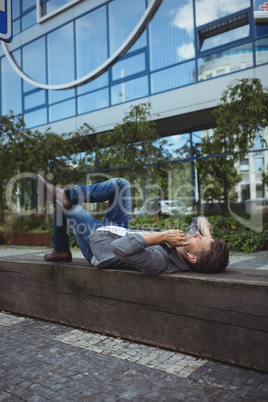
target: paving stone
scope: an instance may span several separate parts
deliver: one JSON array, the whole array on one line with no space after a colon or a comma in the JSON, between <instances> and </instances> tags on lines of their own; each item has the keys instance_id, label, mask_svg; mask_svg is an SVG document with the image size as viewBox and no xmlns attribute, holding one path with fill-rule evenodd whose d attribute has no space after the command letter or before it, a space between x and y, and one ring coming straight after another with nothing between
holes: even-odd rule
<instances>
[{"instance_id":1,"label":"paving stone","mask_svg":"<svg viewBox=\"0 0 268 402\"><path fill-rule=\"evenodd\" d=\"M0 401L38 401L49 400L58 402L71 400L76 401L137 401L203 401L267 401L267 374L230 365L213 362L187 355L119 339L42 321L0 313L0 350L1 356L0 379Z\"/></svg>"}]
</instances>

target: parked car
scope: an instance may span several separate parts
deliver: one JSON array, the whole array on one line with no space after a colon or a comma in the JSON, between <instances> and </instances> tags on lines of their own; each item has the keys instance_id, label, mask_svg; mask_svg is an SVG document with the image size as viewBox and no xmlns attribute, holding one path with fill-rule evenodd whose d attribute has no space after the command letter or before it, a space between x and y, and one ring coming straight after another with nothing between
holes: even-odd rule
<instances>
[{"instance_id":1,"label":"parked car","mask_svg":"<svg viewBox=\"0 0 268 402\"><path fill-rule=\"evenodd\" d=\"M255 199L249 199L245 201L246 208L246 212L249 213L267 213L268 211L268 198L257 198Z\"/></svg>"},{"instance_id":2,"label":"parked car","mask_svg":"<svg viewBox=\"0 0 268 402\"><path fill-rule=\"evenodd\" d=\"M181 201L179 200L161 200L153 199L155 200L150 200L145 203L141 208L135 208L134 211L134 216L140 216L147 215L152 216L156 215L165 216L171 216L186 215L187 211L186 205Z\"/></svg>"}]
</instances>

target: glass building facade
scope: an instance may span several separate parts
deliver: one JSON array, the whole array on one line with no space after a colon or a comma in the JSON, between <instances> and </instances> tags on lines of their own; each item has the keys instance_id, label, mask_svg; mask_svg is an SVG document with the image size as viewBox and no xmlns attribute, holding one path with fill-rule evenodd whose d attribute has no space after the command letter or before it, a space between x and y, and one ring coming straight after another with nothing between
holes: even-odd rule
<instances>
[{"instance_id":1,"label":"glass building facade","mask_svg":"<svg viewBox=\"0 0 268 402\"><path fill-rule=\"evenodd\" d=\"M1 114L7 114L11 109L17 114L22 114L28 127L35 127L131 101L143 98L241 70L268 63L268 21L257 17L262 1L258 0L243 0L219 2L215 0L164 0L153 18L135 44L109 68L107 72L89 83L69 90L57 91L38 88L29 84L15 73L5 57L1 57ZM13 26L15 39L24 33L29 37L29 41L12 52L14 59L23 72L35 81L42 84L57 85L68 83L85 76L103 63L119 48L135 27L145 11L149 0L121 0L105 1L100 5L38 37L31 33L36 25L36 0L13 0ZM39 0L42 16L47 16L72 2L65 0Z\"/></svg>"},{"instance_id":2,"label":"glass building facade","mask_svg":"<svg viewBox=\"0 0 268 402\"><path fill-rule=\"evenodd\" d=\"M109 64L105 71L91 79L82 79L112 57L131 34L153 0L85 0L13 0L13 23L14 37L12 45L7 46L19 70L33 81L27 81L17 72L2 51L0 61L1 84L0 97L0 111L3 116L11 110L16 114L22 114L28 128L49 127L53 128L53 123L80 116L90 123L92 113L133 102L150 100L154 105L154 99L168 92L193 86L213 80L216 87L221 76L230 76L229 83L233 80L232 74L249 71L249 77L258 67L264 67L268 72L268 14L263 0L227 0L223 2L216 0L163 0L155 13L146 22L135 43L122 55ZM174 169L184 162L192 184L196 181L197 173L194 165L200 156L195 153L195 145L211 126L204 121L198 130L173 131L168 141L175 148L177 143L188 143L190 153L179 158L174 153ZM258 195L268 196L261 188L260 180L254 181L255 191L247 190L252 184L245 170L247 166L245 161L239 167L244 174L239 194L240 199ZM255 155L251 169L268 165L267 151L258 149L261 154ZM68 86L63 90L48 89L53 86ZM70 85L79 79L83 81L78 85ZM190 197L196 196L191 190Z\"/></svg>"}]
</instances>

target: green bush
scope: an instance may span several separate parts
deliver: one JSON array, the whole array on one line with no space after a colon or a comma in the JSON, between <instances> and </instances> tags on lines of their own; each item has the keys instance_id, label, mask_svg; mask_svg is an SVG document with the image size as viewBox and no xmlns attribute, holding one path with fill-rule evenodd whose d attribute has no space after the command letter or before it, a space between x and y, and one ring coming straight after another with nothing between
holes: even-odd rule
<instances>
[{"instance_id":1,"label":"green bush","mask_svg":"<svg viewBox=\"0 0 268 402\"><path fill-rule=\"evenodd\" d=\"M214 215L209 217L212 228L212 235L224 241L228 244L230 251L235 252L244 252L251 253L263 249L265 241L268 240L268 232L267 228L268 222L268 218L266 214L263 220L265 231L260 234L253 231L238 223L232 216ZM188 227L193 217L189 215L182 218L170 218L166 219L162 217L151 217L147 216L141 217L133 217L131 221L131 229L152 228L155 230L168 229L179 229L186 232ZM37 233L42 233L46 232L52 234L54 222L53 218L47 222L45 221L44 217L21 217L15 220L13 216L8 223L2 229L2 231L7 230L12 232ZM78 247L77 242L71 231L70 230L69 237L70 247ZM0 231L0 245L3 241Z\"/></svg>"},{"instance_id":2,"label":"green bush","mask_svg":"<svg viewBox=\"0 0 268 402\"><path fill-rule=\"evenodd\" d=\"M14 218L12 215L9 220L3 226L3 230L8 231L14 233L18 232L21 233L48 233L52 234L53 232L53 219L52 219L47 222L46 222L44 217L32 216L26 217L28 216L23 216L18 218Z\"/></svg>"},{"instance_id":3,"label":"green bush","mask_svg":"<svg viewBox=\"0 0 268 402\"><path fill-rule=\"evenodd\" d=\"M226 242L231 252L245 252L250 253L263 249L265 242L268 238L267 223L268 220L267 215L264 215L263 224L265 230L263 233L257 233L242 225L231 216L227 215L226 216L220 215L213 215L208 217L212 227L212 235ZM131 228L148 227L156 229L180 229L186 232L188 227L192 220L192 216L187 216L183 218L173 219L167 219L144 216L140 218L133 218L131 222ZM244 218L249 218L248 216L244 216Z\"/></svg>"},{"instance_id":4,"label":"green bush","mask_svg":"<svg viewBox=\"0 0 268 402\"><path fill-rule=\"evenodd\" d=\"M249 230L241 233L236 232L234 233L229 233L226 231L218 231L213 233L213 236L218 238L222 240L228 244L230 251L235 252L243 252L250 253L255 252L260 250L264 248L265 241L268 237L268 234L257 234L254 232Z\"/></svg>"}]
</instances>

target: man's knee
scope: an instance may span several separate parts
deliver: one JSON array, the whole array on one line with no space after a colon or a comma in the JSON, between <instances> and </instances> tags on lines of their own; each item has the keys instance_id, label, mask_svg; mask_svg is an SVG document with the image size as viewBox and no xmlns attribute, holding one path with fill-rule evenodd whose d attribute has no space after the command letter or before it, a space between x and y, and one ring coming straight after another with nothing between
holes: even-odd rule
<instances>
[{"instance_id":1,"label":"man's knee","mask_svg":"<svg viewBox=\"0 0 268 402\"><path fill-rule=\"evenodd\" d=\"M121 178L116 178L117 183L118 187L125 188L129 188L130 186L130 182L129 184L128 180L125 179L120 177Z\"/></svg>"}]
</instances>

